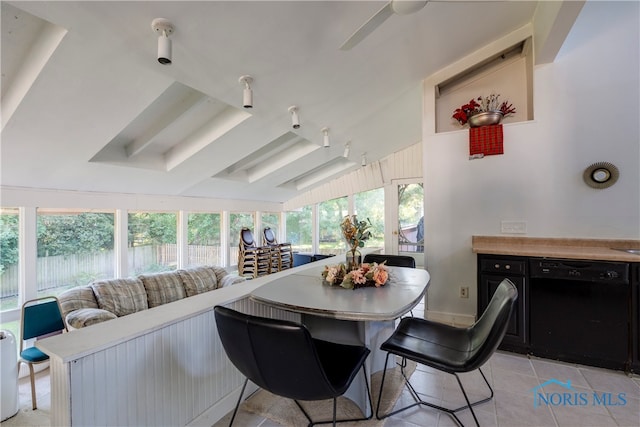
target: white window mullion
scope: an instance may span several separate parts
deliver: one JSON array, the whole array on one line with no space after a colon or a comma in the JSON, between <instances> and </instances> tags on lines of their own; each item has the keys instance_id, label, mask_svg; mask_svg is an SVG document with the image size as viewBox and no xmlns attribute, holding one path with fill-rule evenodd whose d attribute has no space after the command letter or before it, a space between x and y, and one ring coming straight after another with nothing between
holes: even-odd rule
<instances>
[{"instance_id":1,"label":"white window mullion","mask_svg":"<svg viewBox=\"0 0 640 427\"><path fill-rule=\"evenodd\" d=\"M230 237L230 215L229 211L222 211L220 216L221 220L220 228L221 262L222 266L229 267L230 265L230 250L229 245Z\"/></svg>"},{"instance_id":2,"label":"white window mullion","mask_svg":"<svg viewBox=\"0 0 640 427\"><path fill-rule=\"evenodd\" d=\"M177 269L185 268L188 263L188 212L180 210L177 215Z\"/></svg>"},{"instance_id":3,"label":"white window mullion","mask_svg":"<svg viewBox=\"0 0 640 427\"><path fill-rule=\"evenodd\" d=\"M319 253L319 232L318 205L317 203L312 205L312 253Z\"/></svg>"},{"instance_id":4,"label":"white window mullion","mask_svg":"<svg viewBox=\"0 0 640 427\"><path fill-rule=\"evenodd\" d=\"M19 207L19 292L18 305L20 306L26 301L37 297L37 207Z\"/></svg>"},{"instance_id":5,"label":"white window mullion","mask_svg":"<svg viewBox=\"0 0 640 427\"><path fill-rule=\"evenodd\" d=\"M128 246L128 211L124 209L118 209L115 211L114 224L114 250L115 274L116 278L128 277L129 273Z\"/></svg>"}]
</instances>

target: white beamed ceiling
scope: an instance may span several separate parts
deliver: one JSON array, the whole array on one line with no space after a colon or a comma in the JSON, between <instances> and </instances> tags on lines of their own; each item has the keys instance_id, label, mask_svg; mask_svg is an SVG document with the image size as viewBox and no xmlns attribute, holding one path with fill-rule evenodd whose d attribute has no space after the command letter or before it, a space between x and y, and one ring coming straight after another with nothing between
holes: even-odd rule
<instances>
[{"instance_id":1,"label":"white beamed ceiling","mask_svg":"<svg viewBox=\"0 0 640 427\"><path fill-rule=\"evenodd\" d=\"M362 152L370 163L415 144L422 139L422 80L460 58L532 22L538 2L451 1L431 2L414 15L392 17L351 51L340 51L341 44L385 3L376 1L199 1L115 2L105 1L69 2L2 1L2 129L0 185L14 187L286 202L307 190L359 168ZM173 64L164 67L156 61L157 39L150 22L159 16L173 22ZM242 88L238 77L247 74L253 75L254 109L242 109ZM288 106L298 105L301 127L293 130ZM331 148L323 148L322 127L330 128ZM351 156L343 159L344 144L351 142Z\"/></svg>"}]
</instances>

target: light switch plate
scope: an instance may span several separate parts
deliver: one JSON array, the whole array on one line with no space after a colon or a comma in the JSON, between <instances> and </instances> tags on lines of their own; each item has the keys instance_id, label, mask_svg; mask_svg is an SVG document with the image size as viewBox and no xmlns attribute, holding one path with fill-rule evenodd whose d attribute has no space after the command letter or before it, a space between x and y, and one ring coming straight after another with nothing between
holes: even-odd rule
<instances>
[{"instance_id":1,"label":"light switch plate","mask_svg":"<svg viewBox=\"0 0 640 427\"><path fill-rule=\"evenodd\" d=\"M527 225L526 221L501 221L501 232L509 234L527 234Z\"/></svg>"}]
</instances>

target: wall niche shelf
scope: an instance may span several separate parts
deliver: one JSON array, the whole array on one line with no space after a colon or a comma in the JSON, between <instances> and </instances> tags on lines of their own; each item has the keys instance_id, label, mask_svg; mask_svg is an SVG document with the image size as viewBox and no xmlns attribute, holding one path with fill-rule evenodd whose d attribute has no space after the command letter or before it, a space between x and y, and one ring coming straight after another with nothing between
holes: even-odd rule
<instances>
[{"instance_id":1,"label":"wall niche shelf","mask_svg":"<svg viewBox=\"0 0 640 427\"><path fill-rule=\"evenodd\" d=\"M455 109L478 97L485 97L491 94L498 94L500 102L507 101L516 108L516 113L503 119L503 124L533 120L533 64L532 39L529 37L495 54L468 67L464 70L442 81L435 86L435 111L436 133L468 129L468 125L462 127L452 116Z\"/></svg>"}]
</instances>

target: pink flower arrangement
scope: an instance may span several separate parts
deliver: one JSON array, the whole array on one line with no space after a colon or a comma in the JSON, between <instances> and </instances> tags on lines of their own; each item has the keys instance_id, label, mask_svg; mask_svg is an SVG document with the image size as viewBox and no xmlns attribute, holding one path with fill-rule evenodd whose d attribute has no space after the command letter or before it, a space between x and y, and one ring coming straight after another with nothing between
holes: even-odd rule
<instances>
[{"instance_id":1,"label":"pink flower arrangement","mask_svg":"<svg viewBox=\"0 0 640 427\"><path fill-rule=\"evenodd\" d=\"M371 264L365 263L360 265L360 267L347 273L345 264L340 264L332 266L327 265L322 273L324 280L331 285L339 285L347 289L356 289L362 287L379 287L384 286L387 282L389 277L388 268L384 263L379 264L375 262Z\"/></svg>"}]
</instances>

